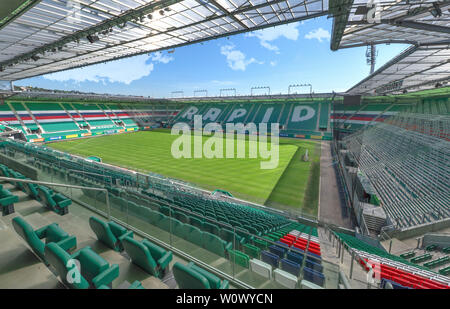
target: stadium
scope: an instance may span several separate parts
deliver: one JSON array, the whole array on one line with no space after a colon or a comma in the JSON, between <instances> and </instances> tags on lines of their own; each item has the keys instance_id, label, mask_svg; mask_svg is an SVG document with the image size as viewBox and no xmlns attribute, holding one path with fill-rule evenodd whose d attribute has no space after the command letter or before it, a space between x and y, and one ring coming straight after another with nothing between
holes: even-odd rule
<instances>
[{"instance_id":1,"label":"stadium","mask_svg":"<svg viewBox=\"0 0 450 309\"><path fill-rule=\"evenodd\" d=\"M434 0L263 0L257 1L195 0L14 0L0 5L0 239L0 288L5 289L326 289L450 289L450 85L450 2ZM370 74L345 91L313 92L311 84L290 84L287 93L271 94L270 87L252 87L250 94L238 95L235 88L222 88L216 97L199 88L191 97L178 90L166 98L55 90L18 86L21 80L155 52L167 51L207 42L320 17L331 19L332 29L329 50L338 51L366 46ZM377 47L385 44L408 44L408 49L376 68ZM264 168L269 162L276 162L274 167Z\"/></svg>"}]
</instances>

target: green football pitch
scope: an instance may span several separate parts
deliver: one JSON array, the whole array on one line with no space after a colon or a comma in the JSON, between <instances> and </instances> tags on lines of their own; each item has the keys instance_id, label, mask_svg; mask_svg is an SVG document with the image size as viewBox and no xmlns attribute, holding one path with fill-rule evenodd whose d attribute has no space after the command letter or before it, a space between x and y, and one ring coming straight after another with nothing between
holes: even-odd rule
<instances>
[{"instance_id":1,"label":"green football pitch","mask_svg":"<svg viewBox=\"0 0 450 309\"><path fill-rule=\"evenodd\" d=\"M171 152L172 144L178 137L165 130L160 130L104 136L51 143L47 146L66 152L86 157L91 156L101 157L103 162L143 172L152 172L187 182L208 190L220 189L228 191L236 197L277 208L292 208L317 216L318 170L320 154L319 142L289 139L280 139L278 168L270 169L260 169L260 162L269 160L263 158L258 154L258 158L248 158L250 143L246 140L245 158L216 158L174 158ZM302 161L303 154L308 150L309 162ZM213 138L204 136L202 139L204 143ZM226 150L226 139L221 139ZM191 148L191 154L194 148L192 141ZM237 150L235 145L234 152Z\"/></svg>"}]
</instances>

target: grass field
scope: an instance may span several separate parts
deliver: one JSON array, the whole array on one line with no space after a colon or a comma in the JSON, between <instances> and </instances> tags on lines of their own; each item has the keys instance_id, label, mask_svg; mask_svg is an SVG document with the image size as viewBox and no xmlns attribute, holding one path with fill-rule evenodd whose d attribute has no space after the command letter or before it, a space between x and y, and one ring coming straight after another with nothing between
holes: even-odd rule
<instances>
[{"instance_id":1,"label":"grass field","mask_svg":"<svg viewBox=\"0 0 450 309\"><path fill-rule=\"evenodd\" d=\"M48 144L52 148L86 157L94 155L102 158L103 162L129 168L143 172L151 172L186 181L208 190L221 189L229 191L236 197L279 208L291 207L315 215L317 214L317 204L313 205L315 199L311 195L317 195L318 189L312 188L310 180L315 162L319 160L321 154L316 151L318 143L310 141L287 139L280 139L279 164L277 168L265 170L260 169L260 161L268 161L260 157L252 159L248 158L249 142L246 140L246 158L215 158L211 159L203 158L174 158L171 153L172 142L178 137L166 131L151 131L105 136L67 141ZM300 161L307 148L310 156L310 162ZM210 137L203 137L203 142L207 141Z\"/></svg>"}]
</instances>

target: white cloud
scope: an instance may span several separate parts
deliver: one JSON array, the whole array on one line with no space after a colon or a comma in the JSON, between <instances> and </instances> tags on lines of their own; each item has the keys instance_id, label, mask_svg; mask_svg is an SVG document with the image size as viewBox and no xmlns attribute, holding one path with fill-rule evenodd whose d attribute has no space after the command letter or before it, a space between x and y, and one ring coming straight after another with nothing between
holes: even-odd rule
<instances>
[{"instance_id":1,"label":"white cloud","mask_svg":"<svg viewBox=\"0 0 450 309\"><path fill-rule=\"evenodd\" d=\"M174 58L166 55L163 55L162 52L156 52L151 55L151 60L155 62L158 62L166 64L174 60Z\"/></svg>"},{"instance_id":2,"label":"white cloud","mask_svg":"<svg viewBox=\"0 0 450 309\"><path fill-rule=\"evenodd\" d=\"M306 39L316 39L320 42L322 42L323 39L328 40L330 39L331 35L329 31L321 28L319 28L311 31L307 34L305 36Z\"/></svg>"},{"instance_id":3,"label":"white cloud","mask_svg":"<svg viewBox=\"0 0 450 309\"><path fill-rule=\"evenodd\" d=\"M299 33L298 26L302 23L297 22L295 23L287 24L261 30L249 33L245 36L250 37L255 37L259 39L261 46L269 50L279 53L279 48L275 45L269 43L281 37L291 40L295 41L298 39Z\"/></svg>"},{"instance_id":4,"label":"white cloud","mask_svg":"<svg viewBox=\"0 0 450 309\"><path fill-rule=\"evenodd\" d=\"M277 65L277 61L270 61L270 65L273 67Z\"/></svg>"},{"instance_id":5,"label":"white cloud","mask_svg":"<svg viewBox=\"0 0 450 309\"><path fill-rule=\"evenodd\" d=\"M229 44L221 47L221 54L225 56L226 56L228 65L232 70L238 70L245 71L247 66L253 63L256 63L263 64L263 62L259 62L254 58L247 59L246 55L240 51L235 49L235 47L233 44Z\"/></svg>"},{"instance_id":6,"label":"white cloud","mask_svg":"<svg viewBox=\"0 0 450 309\"><path fill-rule=\"evenodd\" d=\"M142 55L89 66L45 75L43 77L48 80L64 82L65 81L73 81L78 83L87 81L106 84L107 82L112 83L123 83L127 85L131 84L133 82L151 74L154 69L155 63L161 63L165 64L173 60L173 57L169 57L159 52L151 55Z\"/></svg>"}]
</instances>

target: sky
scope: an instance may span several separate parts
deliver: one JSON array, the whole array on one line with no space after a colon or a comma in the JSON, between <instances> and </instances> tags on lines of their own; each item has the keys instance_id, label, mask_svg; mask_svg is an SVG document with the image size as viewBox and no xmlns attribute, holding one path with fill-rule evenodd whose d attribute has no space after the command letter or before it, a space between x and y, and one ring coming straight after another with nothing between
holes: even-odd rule
<instances>
[{"instance_id":1,"label":"sky","mask_svg":"<svg viewBox=\"0 0 450 309\"><path fill-rule=\"evenodd\" d=\"M172 53L166 51L137 56L119 60L17 81L14 85L25 86L32 86L52 89L114 94L147 96L161 98L202 96L207 94L198 90L206 90L208 96L218 96L221 89L235 89L238 95L249 95L252 87L270 87L270 94L287 94L289 85L311 84L314 93L327 92L344 92L368 75L370 70L365 57L366 47L330 51L332 19L321 17L313 19L209 41L175 49ZM408 45L401 44L377 45L378 54L376 69L406 49ZM292 92L305 93L310 92L307 87L292 88ZM267 94L268 89L253 89L254 94ZM225 91L221 94L234 94L234 91Z\"/></svg>"}]
</instances>

